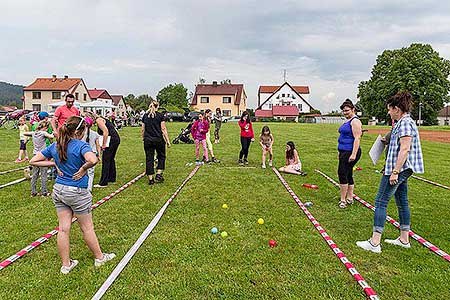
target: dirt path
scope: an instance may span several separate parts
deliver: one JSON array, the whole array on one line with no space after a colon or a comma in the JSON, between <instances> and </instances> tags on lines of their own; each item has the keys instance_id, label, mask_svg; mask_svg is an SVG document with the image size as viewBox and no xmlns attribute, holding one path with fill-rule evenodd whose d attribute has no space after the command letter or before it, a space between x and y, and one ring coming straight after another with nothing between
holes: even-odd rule
<instances>
[{"instance_id":1,"label":"dirt path","mask_svg":"<svg viewBox=\"0 0 450 300\"><path fill-rule=\"evenodd\" d=\"M425 130L421 130L419 131L420 135L420 138L423 140L438 142L446 143L450 143L450 131L439 131ZM368 134L379 134L383 135L389 130L385 129L368 129L367 135Z\"/></svg>"}]
</instances>

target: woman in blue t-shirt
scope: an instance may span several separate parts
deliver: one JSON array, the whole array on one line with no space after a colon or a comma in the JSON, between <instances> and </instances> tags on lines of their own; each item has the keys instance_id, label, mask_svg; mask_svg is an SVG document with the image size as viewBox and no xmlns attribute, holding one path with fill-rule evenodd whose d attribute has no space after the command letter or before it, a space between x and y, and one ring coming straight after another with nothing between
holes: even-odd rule
<instances>
[{"instance_id":1,"label":"woman in blue t-shirt","mask_svg":"<svg viewBox=\"0 0 450 300\"><path fill-rule=\"evenodd\" d=\"M361 156L360 141L362 134L362 126L361 122L355 113L355 107L350 99L346 99L340 107L347 121L340 126L338 144L339 158L338 173L340 185L340 197L339 208L346 208L348 204L353 204L353 199L354 184L353 175L353 168Z\"/></svg>"},{"instance_id":2,"label":"woman in blue t-shirt","mask_svg":"<svg viewBox=\"0 0 450 300\"><path fill-rule=\"evenodd\" d=\"M78 261L70 259L70 242L69 237L73 217L76 216L80 227L83 233L83 237L87 245L95 256L94 265L99 267L116 256L114 253L108 254L102 252L96 235L94 230L91 209L92 196L88 188L88 181L87 170L97 164L98 160L96 156L92 151L90 146L86 142L79 140L83 138L86 127L85 121L80 116L72 116L60 127L58 132L57 141L33 157L29 164L39 167L52 167L56 165L58 169L59 173L53 188L52 198L56 209L59 222L59 231L57 239L58 251L62 261L61 273L68 274L78 263ZM55 161L50 161L51 157Z\"/></svg>"}]
</instances>

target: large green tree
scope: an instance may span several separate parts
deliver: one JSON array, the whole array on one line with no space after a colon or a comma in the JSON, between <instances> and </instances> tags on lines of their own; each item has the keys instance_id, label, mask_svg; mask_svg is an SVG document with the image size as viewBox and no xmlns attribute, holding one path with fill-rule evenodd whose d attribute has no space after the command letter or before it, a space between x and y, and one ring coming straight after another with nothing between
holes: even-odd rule
<instances>
[{"instance_id":1,"label":"large green tree","mask_svg":"<svg viewBox=\"0 0 450 300\"><path fill-rule=\"evenodd\" d=\"M137 97L136 97L132 94L130 94L124 98L125 103L130 106L132 107L132 109L136 111L147 110L151 101L154 100L152 97L146 94L141 95Z\"/></svg>"},{"instance_id":2,"label":"large green tree","mask_svg":"<svg viewBox=\"0 0 450 300\"><path fill-rule=\"evenodd\" d=\"M382 54L377 57L377 61L372 70L371 77L368 81L362 81L359 85L359 91L358 96L360 100L358 104L362 106L366 115L370 116L374 116L381 120L386 120L388 117L385 102L388 98L400 91L409 91L413 96L414 100L412 114L413 118L418 119L420 102L421 104L421 117L425 124L433 124L436 122L437 112L443 107L444 103L449 101L450 82L448 78L450 74L450 61L440 57L438 52L434 51L430 45L418 44L412 44L408 47L394 50L385 50Z\"/></svg>"},{"instance_id":3,"label":"large green tree","mask_svg":"<svg viewBox=\"0 0 450 300\"><path fill-rule=\"evenodd\" d=\"M156 97L161 107L170 107L170 108L174 107L182 110L183 109L188 107L188 89L184 87L182 83L175 84L170 84L160 90Z\"/></svg>"}]
</instances>

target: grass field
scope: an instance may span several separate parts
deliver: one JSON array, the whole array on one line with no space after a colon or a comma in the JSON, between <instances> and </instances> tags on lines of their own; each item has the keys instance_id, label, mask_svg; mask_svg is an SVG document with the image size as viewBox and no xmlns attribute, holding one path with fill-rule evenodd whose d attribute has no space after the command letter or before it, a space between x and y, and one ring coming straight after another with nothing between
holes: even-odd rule
<instances>
[{"instance_id":1,"label":"grass field","mask_svg":"<svg viewBox=\"0 0 450 300\"><path fill-rule=\"evenodd\" d=\"M220 164L202 166L169 207L158 225L104 297L112 299L366 299L362 290L304 215L271 170L260 168L261 152L257 143L250 146L249 167L237 168L236 160L240 147L237 123L227 123L221 130L221 143L215 146L216 157L222 160ZM277 123L270 123L270 127L275 137L275 166L283 164L285 142L292 139L297 145L307 176L283 175L291 187L302 200L315 203L310 211L382 299L448 299L450 295L448 281L450 277L450 264L414 241L410 250L384 245L382 254L378 255L356 248L355 241L368 238L371 233L373 213L358 203L345 210L337 209L338 190L313 170L318 168L337 179L337 126ZM149 187L144 178L94 211L94 221L102 249L118 254L116 261L97 269L76 225L72 228L71 257L81 262L67 277L59 273L60 263L54 238L0 272L0 299L90 299L162 206L193 168L185 164L194 160L194 146L181 144L169 148L165 183ZM58 225L50 198L31 198L29 181L0 190L0 262ZM446 252L450 251L450 227L449 191L410 178L409 191L413 230ZM117 155L118 182L107 189L94 190L93 200L97 201L143 171L144 154L138 128L125 128L121 133L122 142ZM422 141L426 172L423 177L448 185L450 176L449 144ZM382 166L373 166L367 153L376 135L365 135L362 142L363 156L358 165L364 169L355 173L356 194L372 203L377 190L380 175L374 172ZM18 167L14 162L18 150L17 131L0 129L0 171ZM0 175L0 185L23 176L21 172ZM186 123L169 123L168 127L172 140ZM395 238L399 231L387 223L384 238ZM209 232L215 226L229 234L226 240ZM301 183L313 183L320 186L319 191L302 188ZM387 213L398 219L395 205L392 200ZM278 246L272 249L267 246L268 239L277 239ZM255 132L259 133L264 123L254 123ZM257 225L257 218L265 219L265 225ZM227 203L230 209L221 209L222 203Z\"/></svg>"}]
</instances>

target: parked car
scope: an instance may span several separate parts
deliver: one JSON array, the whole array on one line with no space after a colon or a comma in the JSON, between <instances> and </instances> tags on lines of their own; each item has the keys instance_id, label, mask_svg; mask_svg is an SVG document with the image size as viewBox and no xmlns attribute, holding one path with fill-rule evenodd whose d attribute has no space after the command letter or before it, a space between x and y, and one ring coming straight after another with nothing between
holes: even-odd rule
<instances>
[{"instance_id":1,"label":"parked car","mask_svg":"<svg viewBox=\"0 0 450 300\"><path fill-rule=\"evenodd\" d=\"M185 117L182 113L176 112L166 112L164 115L166 120L170 122L177 121L181 121L179 122L185 121Z\"/></svg>"},{"instance_id":2,"label":"parked car","mask_svg":"<svg viewBox=\"0 0 450 300\"><path fill-rule=\"evenodd\" d=\"M184 114L185 121L186 121L190 122L195 119L199 117L197 116L201 113L196 111L190 111L192 112L188 112Z\"/></svg>"},{"instance_id":3,"label":"parked car","mask_svg":"<svg viewBox=\"0 0 450 300\"><path fill-rule=\"evenodd\" d=\"M229 122L238 122L240 120L240 116L233 116L225 118L223 120L224 123Z\"/></svg>"},{"instance_id":4,"label":"parked car","mask_svg":"<svg viewBox=\"0 0 450 300\"><path fill-rule=\"evenodd\" d=\"M27 121L30 121L33 116L35 113L40 113L37 111L32 111L28 113L25 115L25 117Z\"/></svg>"},{"instance_id":5,"label":"parked car","mask_svg":"<svg viewBox=\"0 0 450 300\"><path fill-rule=\"evenodd\" d=\"M7 114L6 117L9 119L18 119L23 116L31 112L29 111L31 110L18 109L20 110L16 110Z\"/></svg>"}]
</instances>

